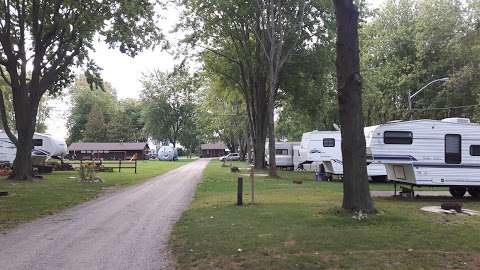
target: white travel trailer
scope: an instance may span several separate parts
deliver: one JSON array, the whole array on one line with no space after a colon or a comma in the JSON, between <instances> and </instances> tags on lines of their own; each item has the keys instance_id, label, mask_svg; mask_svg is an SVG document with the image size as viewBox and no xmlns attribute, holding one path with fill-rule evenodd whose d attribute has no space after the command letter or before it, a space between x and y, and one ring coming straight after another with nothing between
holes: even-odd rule
<instances>
[{"instance_id":1,"label":"white travel trailer","mask_svg":"<svg viewBox=\"0 0 480 270\"><path fill-rule=\"evenodd\" d=\"M276 142L275 145L275 156L276 166L281 168L290 169L294 169L294 147L299 145L301 143L295 142ZM268 164L269 160L269 145L267 140L265 148L265 156L267 164Z\"/></svg>"},{"instance_id":2,"label":"white travel trailer","mask_svg":"<svg viewBox=\"0 0 480 270\"><path fill-rule=\"evenodd\" d=\"M161 147L160 147L157 153L158 159L160 160L169 161L173 161L178 160L178 150L171 146L163 146Z\"/></svg>"},{"instance_id":3,"label":"white travel trailer","mask_svg":"<svg viewBox=\"0 0 480 270\"><path fill-rule=\"evenodd\" d=\"M52 135L39 133L35 133L33 137L34 150L40 150L49 156L61 158L68 154L68 151L66 143L63 139L53 137ZM10 140L3 130L0 133L0 162L7 162L11 164L14 160L16 155L16 147Z\"/></svg>"},{"instance_id":4,"label":"white travel trailer","mask_svg":"<svg viewBox=\"0 0 480 270\"><path fill-rule=\"evenodd\" d=\"M367 153L372 162L386 165L389 180L415 186L442 186L449 187L451 195L458 198L463 197L467 190L472 197L480 197L480 125L471 123L469 119L461 118L450 118L442 120L421 120L392 122L371 127L365 129L367 144Z\"/></svg>"},{"instance_id":5,"label":"white travel trailer","mask_svg":"<svg viewBox=\"0 0 480 270\"><path fill-rule=\"evenodd\" d=\"M314 131L303 134L302 141L298 154L299 157L304 157L305 161L298 163L305 167L307 164L311 164L311 168L326 173L327 177L343 175L343 168L341 148L341 135L340 131ZM380 164L369 164L367 168L368 175L374 180L386 180L386 174L385 167Z\"/></svg>"},{"instance_id":6,"label":"white travel trailer","mask_svg":"<svg viewBox=\"0 0 480 270\"><path fill-rule=\"evenodd\" d=\"M296 163L295 168L302 170L317 170L324 171L322 162L335 158L341 159L341 153L340 144L335 142L340 142L341 135L339 131L320 131L314 130L314 131L303 133L301 143L295 158Z\"/></svg>"}]
</instances>

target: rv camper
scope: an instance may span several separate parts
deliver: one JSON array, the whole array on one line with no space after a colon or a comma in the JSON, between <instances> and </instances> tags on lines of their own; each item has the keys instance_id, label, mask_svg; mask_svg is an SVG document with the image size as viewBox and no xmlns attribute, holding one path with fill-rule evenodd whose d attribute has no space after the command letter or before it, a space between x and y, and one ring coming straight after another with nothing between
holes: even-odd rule
<instances>
[{"instance_id":1,"label":"rv camper","mask_svg":"<svg viewBox=\"0 0 480 270\"><path fill-rule=\"evenodd\" d=\"M343 168L341 148L341 133L338 131L314 131L303 134L302 138L302 142L300 146L298 156L305 160L298 164L304 167L310 164L310 168L326 173L327 177L331 178L333 176L339 176L343 175ZM386 179L386 174L385 167L381 164L371 164L367 166L368 175L375 181L384 180Z\"/></svg>"},{"instance_id":2,"label":"rv camper","mask_svg":"<svg viewBox=\"0 0 480 270\"><path fill-rule=\"evenodd\" d=\"M32 153L33 155L37 155L34 153L42 153L47 156L51 157L55 157L62 158L68 153L67 146L64 140L54 137L48 134L35 133L33 137L34 150L40 150ZM3 130L0 133L0 162L6 162L12 164L15 158L16 154L16 147L10 140Z\"/></svg>"},{"instance_id":3,"label":"rv camper","mask_svg":"<svg viewBox=\"0 0 480 270\"><path fill-rule=\"evenodd\" d=\"M159 160L170 161L174 161L178 160L178 150L171 146L163 146L161 147L160 147L157 153L158 158Z\"/></svg>"},{"instance_id":4,"label":"rv camper","mask_svg":"<svg viewBox=\"0 0 480 270\"><path fill-rule=\"evenodd\" d=\"M296 160L297 162L296 169L305 170L323 170L323 162L335 158L341 159L341 150L339 142L341 137L340 131L318 131L316 130L309 132L303 134L301 143L298 152Z\"/></svg>"},{"instance_id":5,"label":"rv camper","mask_svg":"<svg viewBox=\"0 0 480 270\"><path fill-rule=\"evenodd\" d=\"M275 145L275 156L276 166L280 168L290 169L294 169L294 147L298 146L300 144L297 142L276 142ZM269 159L269 145L267 140L265 148L265 158L268 165Z\"/></svg>"},{"instance_id":6,"label":"rv camper","mask_svg":"<svg viewBox=\"0 0 480 270\"><path fill-rule=\"evenodd\" d=\"M442 120L421 120L393 122L371 127L365 129L367 148L367 154L372 162L386 165L389 180L416 186L442 186L449 187L451 195L458 198L463 197L467 190L472 197L480 197L480 125L471 123L469 119L461 118L449 118Z\"/></svg>"}]
</instances>

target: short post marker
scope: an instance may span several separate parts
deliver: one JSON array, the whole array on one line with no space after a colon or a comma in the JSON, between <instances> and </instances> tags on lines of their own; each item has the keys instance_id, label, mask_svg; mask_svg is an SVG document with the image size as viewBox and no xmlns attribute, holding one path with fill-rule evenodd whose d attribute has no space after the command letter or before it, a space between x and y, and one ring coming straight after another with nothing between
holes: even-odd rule
<instances>
[{"instance_id":1,"label":"short post marker","mask_svg":"<svg viewBox=\"0 0 480 270\"><path fill-rule=\"evenodd\" d=\"M238 177L237 182L237 206L242 206L243 204L243 177Z\"/></svg>"}]
</instances>

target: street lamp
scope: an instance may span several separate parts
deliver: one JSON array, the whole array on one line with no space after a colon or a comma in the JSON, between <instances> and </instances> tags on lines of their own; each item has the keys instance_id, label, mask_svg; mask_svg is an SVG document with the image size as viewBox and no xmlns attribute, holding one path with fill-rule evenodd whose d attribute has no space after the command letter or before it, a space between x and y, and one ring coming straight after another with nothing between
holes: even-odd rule
<instances>
[{"instance_id":1,"label":"street lamp","mask_svg":"<svg viewBox=\"0 0 480 270\"><path fill-rule=\"evenodd\" d=\"M445 82L449 80L449 77L444 77L446 78L442 78L434 80L425 85L413 94L412 95L410 90L409 89L408 98L408 104L409 108L410 120L414 119L413 118L412 109L412 98L414 98L416 96L426 88L431 85L438 82Z\"/></svg>"}]
</instances>

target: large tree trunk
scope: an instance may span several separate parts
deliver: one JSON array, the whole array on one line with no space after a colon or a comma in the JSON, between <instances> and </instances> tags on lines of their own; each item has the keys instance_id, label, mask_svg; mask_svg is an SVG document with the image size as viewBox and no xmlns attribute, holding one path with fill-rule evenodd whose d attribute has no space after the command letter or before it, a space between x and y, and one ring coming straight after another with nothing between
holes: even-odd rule
<instances>
[{"instance_id":1,"label":"large tree trunk","mask_svg":"<svg viewBox=\"0 0 480 270\"><path fill-rule=\"evenodd\" d=\"M355 211L359 210L368 211L374 211L374 205L370 195L366 163L366 151L362 110L362 78L360 74L359 63L358 26L358 11L352 0L334 0L335 10L337 22L337 55L336 64L339 111L341 127L342 143L343 166L344 174L343 184L344 188L343 208Z\"/></svg>"},{"instance_id":2,"label":"large tree trunk","mask_svg":"<svg viewBox=\"0 0 480 270\"><path fill-rule=\"evenodd\" d=\"M265 167L265 147L266 139L264 129L263 127L256 127L257 131L258 132L264 134L262 135L256 136L253 138L254 148L254 161L255 169L264 169Z\"/></svg>"},{"instance_id":3,"label":"large tree trunk","mask_svg":"<svg viewBox=\"0 0 480 270\"><path fill-rule=\"evenodd\" d=\"M14 96L15 117L16 123L17 134L16 157L13 166L13 171L12 178L16 180L27 180L31 179L33 175L32 164L32 159L31 152L33 148L33 137L35 130L37 113L38 103L33 102L34 104L26 97L22 97Z\"/></svg>"},{"instance_id":4,"label":"large tree trunk","mask_svg":"<svg viewBox=\"0 0 480 270\"><path fill-rule=\"evenodd\" d=\"M253 157L255 169L265 169L265 146L267 134L268 123L267 98L264 87L265 87L265 77L261 76L263 80L257 79L255 86L251 92L256 98L252 98L246 97L249 120L251 141L253 145L254 157Z\"/></svg>"}]
</instances>

